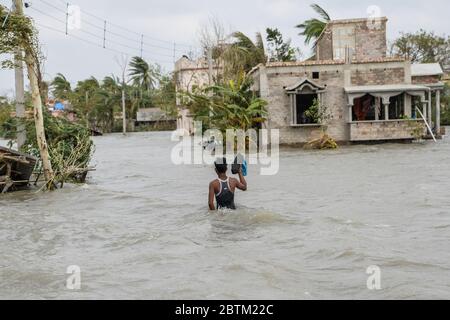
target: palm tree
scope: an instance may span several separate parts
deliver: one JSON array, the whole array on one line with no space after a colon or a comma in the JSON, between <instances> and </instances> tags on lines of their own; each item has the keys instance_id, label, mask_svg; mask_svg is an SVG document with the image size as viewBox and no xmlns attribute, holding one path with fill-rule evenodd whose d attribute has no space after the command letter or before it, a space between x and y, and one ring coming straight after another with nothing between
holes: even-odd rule
<instances>
[{"instance_id":1,"label":"palm tree","mask_svg":"<svg viewBox=\"0 0 450 320\"><path fill-rule=\"evenodd\" d=\"M95 102L95 93L99 90L100 86L99 81L95 77L91 77L91 78L78 82L76 87L74 91L73 98L71 101L76 110L78 115L87 120L89 120L89 112L94 108Z\"/></svg>"},{"instance_id":2,"label":"palm tree","mask_svg":"<svg viewBox=\"0 0 450 320\"><path fill-rule=\"evenodd\" d=\"M52 92L53 96L57 99L67 100L69 99L72 92L71 85L70 83L63 74L59 73L58 72L56 76L51 83Z\"/></svg>"},{"instance_id":3,"label":"palm tree","mask_svg":"<svg viewBox=\"0 0 450 320\"><path fill-rule=\"evenodd\" d=\"M95 123L95 127L100 128L104 132L111 132L113 128L114 124L114 115L115 107L118 107L115 109L120 109L121 97L121 89L120 80L114 76L108 76L103 79L101 86L95 91L94 106L90 112L89 117L91 119L91 123Z\"/></svg>"},{"instance_id":4,"label":"palm tree","mask_svg":"<svg viewBox=\"0 0 450 320\"><path fill-rule=\"evenodd\" d=\"M267 62L267 57L265 51L263 40L261 33L256 33L256 42L254 42L247 36L241 32L235 32L231 35L235 40L232 45L232 48L236 49L239 52L243 53L244 71L248 72L254 67L259 64Z\"/></svg>"},{"instance_id":5,"label":"palm tree","mask_svg":"<svg viewBox=\"0 0 450 320\"><path fill-rule=\"evenodd\" d=\"M137 57L133 57L130 63L130 75L132 83L136 86L138 86L148 91L155 88L156 82L158 75L155 69L150 65L142 58L135 56Z\"/></svg>"},{"instance_id":6,"label":"palm tree","mask_svg":"<svg viewBox=\"0 0 450 320\"><path fill-rule=\"evenodd\" d=\"M185 93L190 101L189 106L196 120L202 121L207 124L212 128L217 128L224 132L228 129L240 129L245 130L258 127L261 123L265 122L267 113L266 108L267 102L255 96L251 89L251 83L250 79L246 77L244 73L240 72L236 80L231 80L227 83L223 85L216 85L204 89L199 93Z\"/></svg>"},{"instance_id":7,"label":"palm tree","mask_svg":"<svg viewBox=\"0 0 450 320\"><path fill-rule=\"evenodd\" d=\"M314 10L322 18L320 19L314 18L307 20L300 24L295 27L303 30L298 34L305 37L305 44L309 44L313 39L314 43L313 47L316 48L317 41L320 36L324 30L326 26L331 19L328 13L321 7L317 4L310 5Z\"/></svg>"},{"instance_id":8,"label":"palm tree","mask_svg":"<svg viewBox=\"0 0 450 320\"><path fill-rule=\"evenodd\" d=\"M237 80L241 72L246 73L259 64L267 62L267 58L265 51L263 39L260 33L257 33L255 42L242 32L234 32L230 37L232 40L225 48L222 53L219 60L223 62L223 74L220 82L225 82L229 80L239 81Z\"/></svg>"}]
</instances>

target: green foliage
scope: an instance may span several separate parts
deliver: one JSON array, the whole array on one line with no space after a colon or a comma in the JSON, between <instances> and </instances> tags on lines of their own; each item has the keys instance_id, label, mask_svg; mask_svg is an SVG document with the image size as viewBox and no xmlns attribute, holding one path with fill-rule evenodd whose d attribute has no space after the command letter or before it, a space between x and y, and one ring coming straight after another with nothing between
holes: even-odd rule
<instances>
[{"instance_id":1,"label":"green foliage","mask_svg":"<svg viewBox=\"0 0 450 320\"><path fill-rule=\"evenodd\" d=\"M134 57L130 63L129 69L130 83L124 83L114 75L107 76L101 81L93 77L79 82L73 90L69 82L63 74L58 74L51 83L51 92L56 100L69 102L77 116L87 125L105 133L119 130L119 126L115 123L116 118L122 113L122 88L125 92L125 105L127 119L135 119L137 111L142 108L159 107L169 115L176 116L176 96L175 83L173 77L169 75L162 75L159 67L151 65L139 57Z\"/></svg>"},{"instance_id":2,"label":"green foliage","mask_svg":"<svg viewBox=\"0 0 450 320\"><path fill-rule=\"evenodd\" d=\"M440 63L443 67L450 64L450 36L439 36L432 32L428 32L422 29L415 33L402 33L400 37L394 41L391 47L391 54L401 56L407 59L411 59L412 63ZM450 89L447 82L440 98L443 107L441 109L441 123L444 125L450 125Z\"/></svg>"},{"instance_id":3,"label":"green foliage","mask_svg":"<svg viewBox=\"0 0 450 320\"><path fill-rule=\"evenodd\" d=\"M224 72L223 79L226 81L230 80L239 81L238 77L242 71L246 73L259 64L267 61L262 35L259 33L256 34L256 40L254 43L248 36L241 32L234 32L232 35L233 41L231 45L226 48L220 58L224 61Z\"/></svg>"},{"instance_id":4,"label":"green foliage","mask_svg":"<svg viewBox=\"0 0 450 320\"><path fill-rule=\"evenodd\" d=\"M159 90L156 90L154 97L154 104L162 110L169 116L176 117L178 114L176 103L176 89L175 82L173 76L165 75L160 78L159 85Z\"/></svg>"},{"instance_id":5,"label":"green foliage","mask_svg":"<svg viewBox=\"0 0 450 320\"><path fill-rule=\"evenodd\" d=\"M395 40L391 46L391 54L411 59L412 63L441 63L442 65L446 65L450 64L450 36L438 36L432 32L428 32L422 29L415 33L401 33L401 36Z\"/></svg>"},{"instance_id":6,"label":"green foliage","mask_svg":"<svg viewBox=\"0 0 450 320\"><path fill-rule=\"evenodd\" d=\"M64 101L64 100L68 100L71 98L72 92L71 85L70 83L63 74L59 73L58 73L51 83L50 85L51 91L53 95L56 99Z\"/></svg>"},{"instance_id":7,"label":"green foliage","mask_svg":"<svg viewBox=\"0 0 450 320\"><path fill-rule=\"evenodd\" d=\"M306 117L308 117L311 122L314 123L321 124L325 125L331 118L331 115L327 107L323 105L321 105L318 99L314 99L312 105L305 112Z\"/></svg>"},{"instance_id":8,"label":"green foliage","mask_svg":"<svg viewBox=\"0 0 450 320\"><path fill-rule=\"evenodd\" d=\"M134 86L148 91L155 88L157 81L160 77L160 73L159 68L153 66L149 64L143 59L140 57L134 56L130 63L130 74L131 80Z\"/></svg>"},{"instance_id":9,"label":"green foliage","mask_svg":"<svg viewBox=\"0 0 450 320\"><path fill-rule=\"evenodd\" d=\"M81 124L68 121L64 118L58 118L51 116L48 112L44 112L44 121L45 131L52 167L55 173L55 183L74 182L80 182L82 174L87 169L94 150L94 146L90 137L91 133L87 127ZM22 151L34 155L39 158L39 149L37 143L36 132L33 119L26 122L27 139Z\"/></svg>"},{"instance_id":10,"label":"green foliage","mask_svg":"<svg viewBox=\"0 0 450 320\"><path fill-rule=\"evenodd\" d=\"M301 29L300 35L305 37L305 44L308 44L314 41L314 47L316 46L316 42L322 33L325 28L327 24L331 19L329 15L323 8L316 4L310 5L316 13L318 13L321 19L314 18L307 20L300 24L295 27Z\"/></svg>"},{"instance_id":11,"label":"green foliage","mask_svg":"<svg viewBox=\"0 0 450 320\"><path fill-rule=\"evenodd\" d=\"M444 125L450 126L450 87L449 83L446 83L443 92L441 99L441 102L443 106L441 109L441 123Z\"/></svg>"},{"instance_id":12,"label":"green foliage","mask_svg":"<svg viewBox=\"0 0 450 320\"><path fill-rule=\"evenodd\" d=\"M417 141L422 139L424 135L424 125L422 121L419 121L415 119L413 119L406 115L404 115L400 118L405 121L406 119L408 128L410 131L411 136Z\"/></svg>"},{"instance_id":13,"label":"green foliage","mask_svg":"<svg viewBox=\"0 0 450 320\"><path fill-rule=\"evenodd\" d=\"M329 135L327 133L328 125L327 127L328 122L333 118L327 107L323 105L321 105L318 99L314 99L313 103L309 109L305 111L305 114L309 119L312 123L321 124L321 137L310 141L305 145L305 149L317 149L321 150L326 149L337 149L338 146L335 140Z\"/></svg>"},{"instance_id":14,"label":"green foliage","mask_svg":"<svg viewBox=\"0 0 450 320\"><path fill-rule=\"evenodd\" d=\"M269 60L272 61L283 61L281 62L291 61L295 60L295 49L291 47L291 40L284 41L281 32L276 28L272 29L267 27L266 31L267 35L266 38L268 45L269 56L270 56Z\"/></svg>"},{"instance_id":15,"label":"green foliage","mask_svg":"<svg viewBox=\"0 0 450 320\"><path fill-rule=\"evenodd\" d=\"M7 56L16 53L17 48L22 47L33 47L35 42L35 35L36 33L32 25L31 20L27 17L21 16L9 11L9 9L2 5L0 5L0 28L4 22L4 26L1 28L0 37L0 58L3 58L2 54ZM7 59L8 60L0 60L0 64L1 68L13 68L14 66L13 62Z\"/></svg>"},{"instance_id":16,"label":"green foliage","mask_svg":"<svg viewBox=\"0 0 450 320\"><path fill-rule=\"evenodd\" d=\"M249 79L245 77L244 73L241 73L237 81L231 80L226 85L217 85L206 88L195 93L185 93L191 113L194 115L195 120L203 122L203 127L205 130L209 128L219 129L224 132L228 129L240 129L247 130L251 128L256 128L266 121L267 110L266 109L267 102L262 99L256 97L254 93L250 90L251 83Z\"/></svg>"},{"instance_id":17,"label":"green foliage","mask_svg":"<svg viewBox=\"0 0 450 320\"><path fill-rule=\"evenodd\" d=\"M306 117L313 123L319 123L320 119L320 105L317 99L315 99L314 98L313 103L305 112Z\"/></svg>"},{"instance_id":18,"label":"green foliage","mask_svg":"<svg viewBox=\"0 0 450 320\"><path fill-rule=\"evenodd\" d=\"M13 111L13 107L6 98L2 97L0 97L0 137L6 138L9 139L14 137L15 127L16 129L16 123L15 119L11 117L11 112Z\"/></svg>"}]
</instances>

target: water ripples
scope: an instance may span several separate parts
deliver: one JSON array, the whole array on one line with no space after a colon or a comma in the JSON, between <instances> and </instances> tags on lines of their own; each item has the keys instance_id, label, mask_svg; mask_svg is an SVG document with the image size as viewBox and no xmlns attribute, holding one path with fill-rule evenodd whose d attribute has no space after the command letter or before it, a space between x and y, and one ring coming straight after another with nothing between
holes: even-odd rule
<instances>
[{"instance_id":1,"label":"water ripples","mask_svg":"<svg viewBox=\"0 0 450 320\"><path fill-rule=\"evenodd\" d=\"M51 299L113 299L117 298L184 299L312 299L350 298L375 299L450 298L450 254L447 243L450 236L450 220L448 192L450 185L450 141L444 140L437 144L361 146L344 147L336 151L318 152L281 148L280 174L272 177L259 176L256 165L249 168L249 192L236 194L238 210L209 213L206 207L208 182L214 178L214 171L206 166L173 166L170 161L170 133L149 133L128 136L114 135L95 138L97 170L91 174L88 185L70 186L52 193L38 193L34 190L0 196L0 298ZM66 269L70 265L79 265L83 275L82 290L74 293L65 289ZM366 268L376 264L382 269L382 291L373 292L366 289Z\"/></svg>"}]
</instances>

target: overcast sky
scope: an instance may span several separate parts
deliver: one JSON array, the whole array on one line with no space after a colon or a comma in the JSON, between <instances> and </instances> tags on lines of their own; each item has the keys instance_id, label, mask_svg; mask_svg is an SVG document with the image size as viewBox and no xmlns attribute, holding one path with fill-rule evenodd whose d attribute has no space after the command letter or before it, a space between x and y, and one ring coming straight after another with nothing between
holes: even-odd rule
<instances>
[{"instance_id":1,"label":"overcast sky","mask_svg":"<svg viewBox=\"0 0 450 320\"><path fill-rule=\"evenodd\" d=\"M309 5L314 1L286 0L131 0L72 0L72 4L81 7L82 30L69 32L95 44L90 44L65 35L65 6L63 0L31 0L31 8L26 9L26 13L34 18L40 31L40 38L47 60L45 66L45 79L51 79L56 73L61 72L73 83L91 76L102 78L113 73L120 74L120 69L114 58L121 54L103 49L103 20L107 20L107 34L106 47L134 55L139 55L140 47L140 34L144 34L144 56L147 60L161 64L166 71L173 69L173 42L180 43L175 47L177 58L198 46L199 30L211 16L218 17L229 31L239 30L253 36L257 31L262 32L268 27L277 27L286 38L291 38L294 46L301 48L306 57L310 50L304 46L303 40L293 26L315 15ZM446 0L408 1L381 0L377 1L353 0L342 1L333 0L317 2L328 11L333 19L366 17L369 6L377 5L380 9L381 15L388 16L388 38L393 39L402 31L413 32L421 28L441 34L448 34L450 30L450 2ZM13 96L14 76L12 71L0 70L0 95ZM1 4L10 6L11 0L0 0ZM53 28L60 32L43 28L42 25Z\"/></svg>"}]
</instances>

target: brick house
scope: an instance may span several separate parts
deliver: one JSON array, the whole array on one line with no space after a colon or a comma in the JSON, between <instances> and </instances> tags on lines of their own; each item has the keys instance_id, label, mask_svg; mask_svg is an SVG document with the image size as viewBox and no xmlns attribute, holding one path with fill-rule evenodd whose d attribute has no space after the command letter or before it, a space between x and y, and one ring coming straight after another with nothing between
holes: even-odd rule
<instances>
[{"instance_id":1,"label":"brick house","mask_svg":"<svg viewBox=\"0 0 450 320\"><path fill-rule=\"evenodd\" d=\"M176 80L176 92L192 92L197 87L204 87L210 84L211 79L209 79L209 68L207 60L203 58L192 60L188 56L184 56L175 63L174 73ZM194 132L194 127L193 118L188 109L178 96L176 102L178 110L177 125L177 130L185 135L192 135Z\"/></svg>"},{"instance_id":2,"label":"brick house","mask_svg":"<svg viewBox=\"0 0 450 320\"><path fill-rule=\"evenodd\" d=\"M410 140L414 138L411 128L411 120L422 126L424 136L427 130L424 118L438 136L440 132L440 91L444 88L441 79L443 72L439 64L429 64L411 65L411 62L402 58L387 56L386 26L388 18L381 18L376 21L365 19L337 20L329 22L317 42L315 57L307 61L285 62L271 62L255 67L250 74L254 80L254 90L263 98L268 101L268 119L264 127L271 129L280 129L280 144L301 144L308 141L321 130L322 125L309 118L306 111L310 108L315 100L327 111L330 116L326 124L329 135L339 142Z\"/></svg>"}]
</instances>

